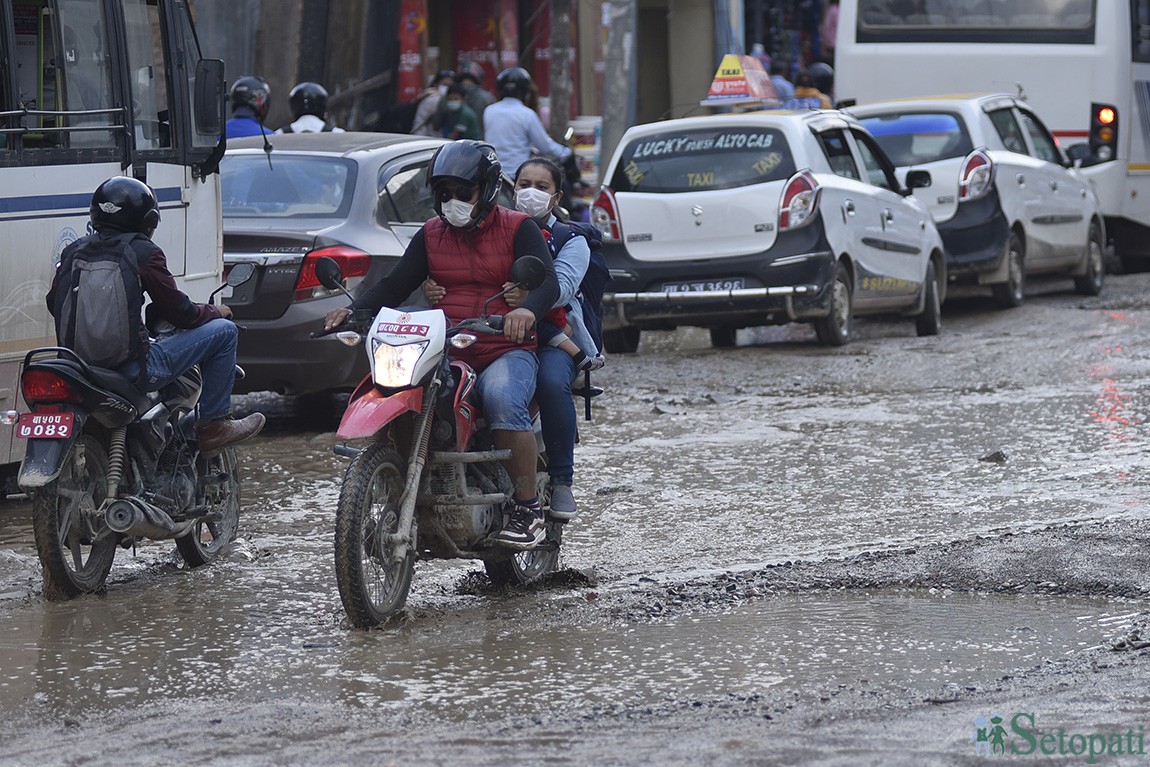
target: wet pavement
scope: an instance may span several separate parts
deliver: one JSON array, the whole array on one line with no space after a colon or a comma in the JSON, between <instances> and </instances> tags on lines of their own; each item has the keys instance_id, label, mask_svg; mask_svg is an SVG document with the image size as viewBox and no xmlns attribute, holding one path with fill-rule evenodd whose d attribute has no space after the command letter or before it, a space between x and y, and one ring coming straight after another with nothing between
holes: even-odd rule
<instances>
[{"instance_id":1,"label":"wet pavement","mask_svg":"<svg viewBox=\"0 0 1150 767\"><path fill-rule=\"evenodd\" d=\"M1114 276L1100 298L1074 296L1062 282L1034 290L1026 305L1011 312L992 309L988 299L948 303L941 337L920 339L906 320L858 322L858 339L840 350L816 346L805 326L741 330L737 349L713 350L701 330L646 334L638 355L615 355L597 381L609 392L595 401L595 422L581 424L576 497L582 506L564 538L563 571L539 585L509 592L490 588L480 566L466 561L419 563L407 609L399 622L374 632L350 632L345 625L332 573L333 517L344 460L333 455L337 438L315 406L268 395L238 398L239 408L269 413L270 427L245 450L240 537L222 561L199 571L182 570L170 543L118 552L106 594L50 605L39 597L39 571L25 502L0 503L0 739L17 763L125 763L123 755L94 758L84 742L121 732L144 740L136 764L168 759L244 764L338 762L366 753L398 761L497 763L524 727L552 764L685 763L685 743L655 745L668 731L688 732L712 764L796 763L778 737L802 726L821 704L861 715L894 701L948 699L997 689L1021 670L1084 662L1145 618L1146 582L1094 566L1098 556L1129 557L1132 571L1140 549L1134 540L1085 546L1065 538L1096 526L1135 526L1146 514L1145 390L1150 377L1150 276ZM719 747L716 733L788 718L782 733L769 731L778 749L760 742ZM228 730L228 738L197 757L188 735L208 724ZM617 735L627 733L647 745L646 758L622 759ZM933 763L963 763L952 741L941 738ZM379 741L360 725L416 729ZM827 763L850 756L849 745L822 753ZM1038 556L1045 539L1066 546Z\"/></svg>"}]
</instances>

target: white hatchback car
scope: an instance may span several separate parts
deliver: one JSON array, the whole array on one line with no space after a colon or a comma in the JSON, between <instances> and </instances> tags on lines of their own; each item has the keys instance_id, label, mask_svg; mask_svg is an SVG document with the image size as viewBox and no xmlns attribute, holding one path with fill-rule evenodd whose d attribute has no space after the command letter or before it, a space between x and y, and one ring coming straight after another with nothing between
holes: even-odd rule
<instances>
[{"instance_id":1,"label":"white hatchback car","mask_svg":"<svg viewBox=\"0 0 1150 767\"><path fill-rule=\"evenodd\" d=\"M893 167L876 142L856 120L840 112L807 110L728 114L678 119L633 127L626 132L606 169L606 183L592 207L592 221L604 236L604 253L613 278L605 295L604 338L608 351L634 352L643 329L670 329L680 325L708 327L714 346L732 346L737 328L800 321L813 322L819 341L833 346L847 343L855 314L902 314L914 318L918 335L937 335L946 281L942 242L926 208L897 181ZM917 172L908 179L909 185L930 184L929 172Z\"/></svg>"},{"instance_id":2,"label":"white hatchback car","mask_svg":"<svg viewBox=\"0 0 1150 767\"><path fill-rule=\"evenodd\" d=\"M914 191L932 213L946 248L948 273L952 284L989 285L998 304L1007 309L1023 302L1025 275L1059 273L1072 275L1077 292L1096 296L1103 287L1105 229L1094 188L1069 161L1046 126L1026 103L1010 95L964 95L880 102L848 109L874 136L898 168L900 177L915 169L929 170L934 183Z\"/></svg>"}]
</instances>

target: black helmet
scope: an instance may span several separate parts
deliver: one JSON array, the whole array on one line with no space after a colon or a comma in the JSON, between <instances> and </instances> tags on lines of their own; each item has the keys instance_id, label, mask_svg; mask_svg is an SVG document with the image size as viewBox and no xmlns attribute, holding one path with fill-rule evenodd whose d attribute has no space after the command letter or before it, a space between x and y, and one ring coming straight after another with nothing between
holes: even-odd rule
<instances>
[{"instance_id":1,"label":"black helmet","mask_svg":"<svg viewBox=\"0 0 1150 767\"><path fill-rule=\"evenodd\" d=\"M521 67L513 67L502 70L496 77L496 89L500 97L513 97L522 100L526 97L530 90L532 82L530 74Z\"/></svg>"},{"instance_id":2,"label":"black helmet","mask_svg":"<svg viewBox=\"0 0 1150 767\"><path fill-rule=\"evenodd\" d=\"M270 89L267 83L261 78L254 76L244 76L237 79L230 88L230 98L233 108L240 106L245 106L253 110L261 121L267 116L270 98Z\"/></svg>"},{"instance_id":3,"label":"black helmet","mask_svg":"<svg viewBox=\"0 0 1150 767\"><path fill-rule=\"evenodd\" d=\"M441 146L433 156L428 168L428 184L432 188L436 213L443 215L437 188L441 182L449 180L477 186L479 190L479 198L473 220L476 225L488 214L495 204L502 183L501 166L493 147L489 143L473 140L459 140Z\"/></svg>"},{"instance_id":4,"label":"black helmet","mask_svg":"<svg viewBox=\"0 0 1150 767\"><path fill-rule=\"evenodd\" d=\"M298 118L304 115L312 115L322 119L326 116L328 97L328 93L325 88L317 83L311 82L304 82L297 85L289 92L289 104L294 117Z\"/></svg>"},{"instance_id":5,"label":"black helmet","mask_svg":"<svg viewBox=\"0 0 1150 767\"><path fill-rule=\"evenodd\" d=\"M807 69L813 81L815 87L821 92L830 96L833 90L834 70L830 65L824 62L813 62Z\"/></svg>"},{"instance_id":6,"label":"black helmet","mask_svg":"<svg viewBox=\"0 0 1150 767\"><path fill-rule=\"evenodd\" d=\"M477 85L482 86L484 78L484 71L482 65L474 61L467 61L461 63L457 70L456 82L461 82L465 79L470 79Z\"/></svg>"},{"instance_id":7,"label":"black helmet","mask_svg":"<svg viewBox=\"0 0 1150 767\"><path fill-rule=\"evenodd\" d=\"M90 206L90 217L93 227L98 230L108 227L125 232L138 232L150 237L159 224L160 218L156 197L148 186L135 178L118 176L106 180L98 186L93 195Z\"/></svg>"}]
</instances>

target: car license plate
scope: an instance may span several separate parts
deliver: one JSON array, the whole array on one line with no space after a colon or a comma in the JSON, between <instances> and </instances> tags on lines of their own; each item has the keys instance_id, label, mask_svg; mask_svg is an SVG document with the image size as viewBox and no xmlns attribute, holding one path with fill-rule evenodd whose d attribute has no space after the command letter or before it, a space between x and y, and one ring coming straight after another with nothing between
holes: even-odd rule
<instances>
[{"instance_id":1,"label":"car license plate","mask_svg":"<svg viewBox=\"0 0 1150 767\"><path fill-rule=\"evenodd\" d=\"M673 282L664 284L663 291L669 293L683 293L709 291L723 291L743 289L744 285L744 278L728 278L730 279L703 280L684 282Z\"/></svg>"},{"instance_id":2,"label":"car license plate","mask_svg":"<svg viewBox=\"0 0 1150 767\"><path fill-rule=\"evenodd\" d=\"M16 427L16 437L24 439L65 439L71 437L74 423L74 414L69 411L59 413L24 413L19 415Z\"/></svg>"}]
</instances>

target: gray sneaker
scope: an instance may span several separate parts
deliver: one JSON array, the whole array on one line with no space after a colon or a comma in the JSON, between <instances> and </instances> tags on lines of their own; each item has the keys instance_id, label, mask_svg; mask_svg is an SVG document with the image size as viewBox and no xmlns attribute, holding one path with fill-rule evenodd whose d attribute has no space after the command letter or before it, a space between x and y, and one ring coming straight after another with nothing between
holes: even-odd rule
<instances>
[{"instance_id":1,"label":"gray sneaker","mask_svg":"<svg viewBox=\"0 0 1150 767\"><path fill-rule=\"evenodd\" d=\"M552 485L551 500L549 512L550 516L558 520L567 521L574 519L577 513L577 508L570 485Z\"/></svg>"}]
</instances>

